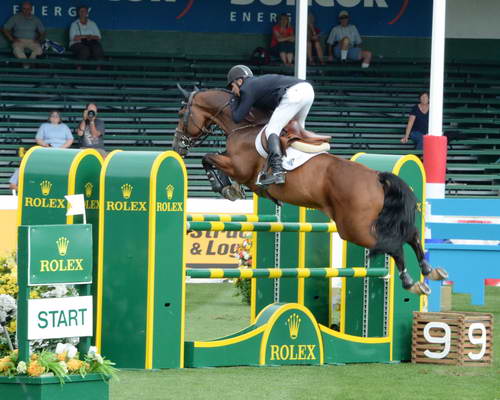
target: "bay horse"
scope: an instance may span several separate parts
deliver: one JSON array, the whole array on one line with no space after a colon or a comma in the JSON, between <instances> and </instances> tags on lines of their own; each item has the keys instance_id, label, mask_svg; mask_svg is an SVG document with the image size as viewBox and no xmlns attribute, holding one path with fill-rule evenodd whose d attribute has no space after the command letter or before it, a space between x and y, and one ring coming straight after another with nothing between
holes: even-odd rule
<instances>
[{"instance_id":1,"label":"bay horse","mask_svg":"<svg viewBox=\"0 0 500 400\"><path fill-rule=\"evenodd\" d=\"M447 272L440 268L432 268L424 258L423 249L415 223L416 199L408 185L400 178L392 173L375 171L363 165L326 153L315 156L298 168L287 172L285 185L269 185L264 193L256 184L258 174L265 166L266 160L257 153L254 140L265 123L247 120L237 124L233 122L230 105L234 95L226 89L197 89L190 94L179 86L186 99L179 113L179 121L175 131L173 149L182 156L186 155L190 148L199 144L212 132L210 128L218 126L226 137L226 152L205 155L202 162L214 190L220 193L226 193L223 189L234 188L227 176L259 195L264 194L277 200L299 206L319 209L335 222L341 238L371 250L371 254L386 253L394 258L404 288L418 295L428 295L431 289L423 282L415 282L406 270L402 244L408 243L415 252L422 274L432 280L442 280L447 278ZM250 114L255 119L254 115L260 112L254 108Z\"/></svg>"}]
</instances>

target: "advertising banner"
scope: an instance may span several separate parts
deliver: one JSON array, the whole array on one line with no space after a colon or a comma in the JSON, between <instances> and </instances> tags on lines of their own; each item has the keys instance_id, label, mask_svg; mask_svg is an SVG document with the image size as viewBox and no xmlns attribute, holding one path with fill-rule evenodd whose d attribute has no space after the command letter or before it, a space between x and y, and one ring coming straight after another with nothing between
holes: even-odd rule
<instances>
[{"instance_id":1,"label":"advertising banner","mask_svg":"<svg viewBox=\"0 0 500 400\"><path fill-rule=\"evenodd\" d=\"M130 30L150 30L196 32L265 33L269 33L276 22L280 13L288 13L293 16L295 12L295 0L219 0L215 1L201 0L88 0L84 3L90 7L90 18L94 20L101 29ZM382 36L430 37L431 32L432 0L309 0L310 10L316 17L316 24L325 35L338 23L337 16L341 10L346 10L350 13L352 23L356 25L361 35ZM68 28L72 21L76 19L76 3L62 0L32 0L35 15L40 17L47 28ZM3 25L9 17L19 11L21 0L3 0L0 10L0 21Z\"/></svg>"}]
</instances>

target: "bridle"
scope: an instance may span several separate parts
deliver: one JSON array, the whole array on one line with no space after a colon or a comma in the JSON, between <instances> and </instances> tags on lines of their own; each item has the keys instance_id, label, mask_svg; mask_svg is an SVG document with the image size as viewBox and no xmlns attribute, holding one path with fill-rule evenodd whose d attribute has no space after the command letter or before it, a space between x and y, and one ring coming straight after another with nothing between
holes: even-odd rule
<instances>
[{"instance_id":1,"label":"bridle","mask_svg":"<svg viewBox=\"0 0 500 400\"><path fill-rule=\"evenodd\" d=\"M204 142L210 135L215 134L214 126L213 123L215 120L230 103L230 99L225 103L212 115L208 119L208 124L200 126L195 124L192 118L192 107L194 104L195 95L201 91L199 90L194 90L189 96L187 103L182 102L186 109L183 115L183 131L175 129L175 135L179 148L188 152L190 148L198 146ZM201 133L198 137L190 137L187 133L190 120Z\"/></svg>"}]
</instances>

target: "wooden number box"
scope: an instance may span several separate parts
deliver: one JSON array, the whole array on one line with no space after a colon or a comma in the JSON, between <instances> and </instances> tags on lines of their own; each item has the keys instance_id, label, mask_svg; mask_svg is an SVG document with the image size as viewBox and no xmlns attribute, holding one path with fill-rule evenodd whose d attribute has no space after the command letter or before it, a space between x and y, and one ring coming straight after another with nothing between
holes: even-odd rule
<instances>
[{"instance_id":1,"label":"wooden number box","mask_svg":"<svg viewBox=\"0 0 500 400\"><path fill-rule=\"evenodd\" d=\"M493 314L483 313L461 312L414 312L412 335L412 363L430 363L456 365L485 366L491 366L493 346Z\"/></svg>"}]
</instances>

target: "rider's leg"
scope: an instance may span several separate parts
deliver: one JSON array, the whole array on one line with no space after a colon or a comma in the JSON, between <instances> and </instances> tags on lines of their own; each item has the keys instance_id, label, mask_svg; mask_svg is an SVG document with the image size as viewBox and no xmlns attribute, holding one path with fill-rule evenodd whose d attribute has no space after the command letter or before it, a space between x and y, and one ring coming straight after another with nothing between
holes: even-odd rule
<instances>
[{"instance_id":1,"label":"rider's leg","mask_svg":"<svg viewBox=\"0 0 500 400\"><path fill-rule=\"evenodd\" d=\"M302 106L294 118L298 121L302 128L305 128L305 121L307 116L314 101L314 90L310 84L306 82L306 83L301 85L302 101L301 100Z\"/></svg>"},{"instance_id":2,"label":"rider's leg","mask_svg":"<svg viewBox=\"0 0 500 400\"><path fill-rule=\"evenodd\" d=\"M283 96L278 106L273 113L265 131L269 147L269 155L268 157L272 172L271 176L260 181L264 184L279 184L284 183L285 179L284 177L285 171L282 166L282 153L279 138L281 131L288 122L294 118L299 117L299 122L303 126L305 119L314 99L314 92L311 85L306 82L302 82L289 88Z\"/></svg>"},{"instance_id":3,"label":"rider's leg","mask_svg":"<svg viewBox=\"0 0 500 400\"><path fill-rule=\"evenodd\" d=\"M261 183L265 185L276 184L281 184L285 183L285 171L282 165L282 153L280 140L278 134L272 133L267 137L268 143L268 147L269 153L268 158L271 169L271 175L263 179L261 179Z\"/></svg>"}]
</instances>

